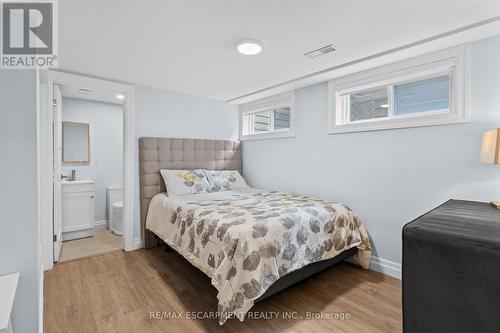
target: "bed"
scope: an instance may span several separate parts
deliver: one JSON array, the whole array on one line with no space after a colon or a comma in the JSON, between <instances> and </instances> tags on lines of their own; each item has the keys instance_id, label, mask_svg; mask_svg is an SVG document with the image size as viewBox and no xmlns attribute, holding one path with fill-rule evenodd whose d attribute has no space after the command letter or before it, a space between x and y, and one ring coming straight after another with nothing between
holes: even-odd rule
<instances>
[{"instance_id":1,"label":"bed","mask_svg":"<svg viewBox=\"0 0 500 333\"><path fill-rule=\"evenodd\" d=\"M221 325L230 317L236 317L242 320L253 304L351 256L364 268L368 268L371 248L367 234L358 217L345 205L291 193L259 190L251 188L191 195L168 196L159 170L180 169L237 170L242 173L240 142L214 140L155 138L141 138L139 142L141 199L141 229L145 247L150 248L163 241L212 279L212 283L218 291L218 315Z\"/></svg>"}]
</instances>

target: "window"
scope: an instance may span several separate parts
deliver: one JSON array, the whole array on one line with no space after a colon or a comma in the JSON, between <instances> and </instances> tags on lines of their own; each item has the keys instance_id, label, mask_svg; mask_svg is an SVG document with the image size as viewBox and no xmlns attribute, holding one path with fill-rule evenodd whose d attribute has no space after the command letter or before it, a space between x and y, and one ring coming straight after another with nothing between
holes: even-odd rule
<instances>
[{"instance_id":1,"label":"window","mask_svg":"<svg viewBox=\"0 0 500 333\"><path fill-rule=\"evenodd\" d=\"M243 128L243 135L259 133L280 130L288 130L290 127L290 108L279 108L271 110L250 114L244 115L244 120L247 124Z\"/></svg>"},{"instance_id":2,"label":"window","mask_svg":"<svg viewBox=\"0 0 500 333\"><path fill-rule=\"evenodd\" d=\"M379 89L367 90L369 91L354 93L349 95L350 101L350 110L349 114L351 122L382 118L386 118L388 115L388 89L384 88L377 88Z\"/></svg>"},{"instance_id":3,"label":"window","mask_svg":"<svg viewBox=\"0 0 500 333\"><path fill-rule=\"evenodd\" d=\"M381 67L330 81L329 86L331 100L329 130L330 134L349 132L379 130L386 129L468 122L467 93L466 71L468 47L463 47L455 48Z\"/></svg>"},{"instance_id":4,"label":"window","mask_svg":"<svg viewBox=\"0 0 500 333\"><path fill-rule=\"evenodd\" d=\"M249 103L240 106L240 140L253 139L275 138L292 137L294 134L294 92L284 94L275 96Z\"/></svg>"}]
</instances>

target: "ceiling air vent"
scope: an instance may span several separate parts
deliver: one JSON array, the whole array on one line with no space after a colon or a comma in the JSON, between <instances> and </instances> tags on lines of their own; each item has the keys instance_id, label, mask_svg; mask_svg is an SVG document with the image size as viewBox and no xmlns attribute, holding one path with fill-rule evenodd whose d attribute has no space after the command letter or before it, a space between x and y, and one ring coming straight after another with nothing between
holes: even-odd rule
<instances>
[{"instance_id":1,"label":"ceiling air vent","mask_svg":"<svg viewBox=\"0 0 500 333\"><path fill-rule=\"evenodd\" d=\"M84 88L82 88L78 90L79 93L85 95L87 95L92 92L92 90Z\"/></svg>"},{"instance_id":2,"label":"ceiling air vent","mask_svg":"<svg viewBox=\"0 0 500 333\"><path fill-rule=\"evenodd\" d=\"M330 45L327 45L318 49L306 53L303 55L310 57L310 58L314 58L333 52L337 50L332 44L328 44Z\"/></svg>"}]
</instances>

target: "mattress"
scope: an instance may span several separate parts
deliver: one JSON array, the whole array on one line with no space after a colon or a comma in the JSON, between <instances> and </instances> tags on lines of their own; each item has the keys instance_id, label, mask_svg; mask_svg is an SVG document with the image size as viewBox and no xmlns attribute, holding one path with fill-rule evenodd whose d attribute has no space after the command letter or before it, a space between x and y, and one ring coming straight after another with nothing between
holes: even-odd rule
<instances>
[{"instance_id":1,"label":"mattress","mask_svg":"<svg viewBox=\"0 0 500 333\"><path fill-rule=\"evenodd\" d=\"M242 320L258 298L263 295L270 286L281 277L312 263L332 258L346 250L354 247L358 249L355 259L363 268L367 268L372 250L366 231L359 218L346 205L312 198L297 194L250 189L244 190L169 197L164 193L157 194L150 203L145 227L154 233L211 278L212 283L218 291L218 307L219 321L222 325L227 319L234 316Z\"/></svg>"}]
</instances>

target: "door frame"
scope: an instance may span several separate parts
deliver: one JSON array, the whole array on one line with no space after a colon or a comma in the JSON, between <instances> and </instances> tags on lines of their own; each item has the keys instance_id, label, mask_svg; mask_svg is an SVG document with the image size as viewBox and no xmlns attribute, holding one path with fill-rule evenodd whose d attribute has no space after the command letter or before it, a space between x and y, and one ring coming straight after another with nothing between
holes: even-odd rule
<instances>
[{"instance_id":1,"label":"door frame","mask_svg":"<svg viewBox=\"0 0 500 333\"><path fill-rule=\"evenodd\" d=\"M52 108L53 124L52 128L53 154L52 153L53 159L52 163L53 167L53 175L57 175L62 174L62 128L63 124L62 113L62 90L61 86L57 84L53 84L53 103ZM53 235L57 238L53 243L53 261L55 262L59 261L60 255L62 248L62 204L63 200L62 187L62 178L53 176L53 189L51 198L53 199L52 206L53 204ZM57 195L61 196L57 199Z\"/></svg>"},{"instance_id":2,"label":"door frame","mask_svg":"<svg viewBox=\"0 0 500 333\"><path fill-rule=\"evenodd\" d=\"M133 198L134 188L133 166L134 146L134 89L132 85L50 70L40 71L40 102L41 110L40 114L41 168L42 181L40 183L42 195L38 198L42 219L40 234L43 266L44 271L52 269L54 264L53 251L53 188L53 174L52 153L53 137L52 130L53 114L52 107L53 85L83 87L93 90L102 91L108 91L112 93L124 95L123 104L124 111L123 124L123 179L124 195L123 220L124 224L123 249L129 251L142 247L142 242L134 240L134 202Z\"/></svg>"}]
</instances>

